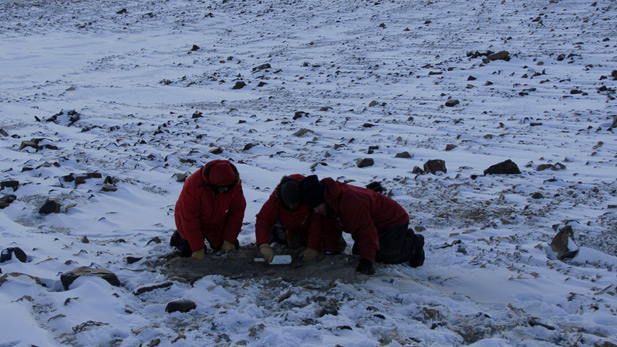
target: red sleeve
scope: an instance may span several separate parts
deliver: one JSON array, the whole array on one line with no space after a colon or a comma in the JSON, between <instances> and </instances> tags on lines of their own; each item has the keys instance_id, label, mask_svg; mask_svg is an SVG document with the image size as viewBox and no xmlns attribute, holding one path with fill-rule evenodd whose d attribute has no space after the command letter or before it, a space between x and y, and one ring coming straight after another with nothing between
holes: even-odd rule
<instances>
[{"instance_id":1,"label":"red sleeve","mask_svg":"<svg viewBox=\"0 0 617 347\"><path fill-rule=\"evenodd\" d=\"M199 191L193 187L194 178L193 180L187 180L187 181L181 192L178 203L178 210L181 227L182 237L188 241L192 251L196 251L205 247L204 238L202 231L200 219L201 203L202 200L199 195Z\"/></svg>"},{"instance_id":2,"label":"red sleeve","mask_svg":"<svg viewBox=\"0 0 617 347\"><path fill-rule=\"evenodd\" d=\"M235 190L234 195L229 207L226 217L223 235L224 240L234 243L237 241L237 238L241 230L243 220L246 207L246 202L245 198L243 194L242 188L240 183L233 188Z\"/></svg>"},{"instance_id":3,"label":"red sleeve","mask_svg":"<svg viewBox=\"0 0 617 347\"><path fill-rule=\"evenodd\" d=\"M265 243L270 243L270 232L280 214L280 203L279 203L275 193L272 193L269 198L264 204L259 212L256 216L256 224L255 228L256 238L256 244L259 245Z\"/></svg>"}]
</instances>

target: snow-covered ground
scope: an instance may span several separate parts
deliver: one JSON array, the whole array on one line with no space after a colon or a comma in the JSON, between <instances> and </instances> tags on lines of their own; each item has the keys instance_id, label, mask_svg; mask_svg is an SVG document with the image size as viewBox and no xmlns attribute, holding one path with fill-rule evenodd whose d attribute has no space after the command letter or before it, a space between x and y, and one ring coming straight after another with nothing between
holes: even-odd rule
<instances>
[{"instance_id":1,"label":"snow-covered ground","mask_svg":"<svg viewBox=\"0 0 617 347\"><path fill-rule=\"evenodd\" d=\"M613 126L617 112L617 2L613 0L550 0L536 1L490 0L378 1L337 0L273 1L208 0L97 1L16 0L0 2L0 196L9 205L0 210L0 249L19 247L29 256L26 263L13 258L0 264L0 346L170 346L248 345L255 346L436 346L472 344L478 346L614 346L617 342L617 141ZM283 174L315 174L363 186L376 180L412 215L411 225L426 238L426 263L420 268L378 265L376 275L349 281L314 278L301 281L265 276L211 275L189 282L171 279L159 269L172 252L167 242L174 228L173 208L182 186L177 175L191 172L212 159L233 159L240 171L248 204L240 244L249 247L254 241L255 216ZM549 244L562 227L571 225L579 252L572 260L558 261ZM117 287L97 277L80 277L65 290L59 275L82 266L113 271L121 283ZM485 169L510 158L523 172L519 175L482 175ZM445 160L447 173L419 175L411 171L432 159ZM193 300L197 307L186 313L166 313L166 304L181 299ZM38 211L49 198L61 203L59 213L42 214ZM372 157L375 165L359 168L357 161ZM506 59L489 60L487 53L503 52Z\"/></svg>"}]
</instances>

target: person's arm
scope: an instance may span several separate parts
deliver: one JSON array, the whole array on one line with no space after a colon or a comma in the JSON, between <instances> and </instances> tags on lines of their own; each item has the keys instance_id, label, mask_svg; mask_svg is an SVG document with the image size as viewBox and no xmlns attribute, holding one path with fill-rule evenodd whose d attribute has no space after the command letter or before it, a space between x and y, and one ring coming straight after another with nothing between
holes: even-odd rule
<instances>
[{"instance_id":1,"label":"person's arm","mask_svg":"<svg viewBox=\"0 0 617 347\"><path fill-rule=\"evenodd\" d=\"M204 248L205 246L200 217L201 205L201 199L200 197L193 187L190 180L187 181L179 197L178 211L176 211L180 220L180 225L182 226L183 236L189 244L192 251L196 251Z\"/></svg>"},{"instance_id":2,"label":"person's arm","mask_svg":"<svg viewBox=\"0 0 617 347\"><path fill-rule=\"evenodd\" d=\"M275 193L272 193L269 198L264 204L259 212L256 216L255 234L256 238L256 245L260 245L266 243L269 245L271 240L271 236L270 232L279 217L280 213L280 203L277 198Z\"/></svg>"},{"instance_id":3,"label":"person's arm","mask_svg":"<svg viewBox=\"0 0 617 347\"><path fill-rule=\"evenodd\" d=\"M242 191L241 185L237 187L234 187L234 190L238 189L239 191L234 192L234 196L230 204L228 212L226 217L223 235L223 239L228 242L235 243L237 242L237 238L241 230L243 220L246 207L246 201Z\"/></svg>"}]
</instances>

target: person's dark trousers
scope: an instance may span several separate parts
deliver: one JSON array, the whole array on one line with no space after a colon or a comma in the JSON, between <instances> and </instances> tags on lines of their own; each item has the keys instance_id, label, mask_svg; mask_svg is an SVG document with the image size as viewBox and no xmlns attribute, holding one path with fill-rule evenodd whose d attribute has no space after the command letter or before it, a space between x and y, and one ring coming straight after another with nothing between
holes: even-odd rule
<instances>
[{"instance_id":1,"label":"person's dark trousers","mask_svg":"<svg viewBox=\"0 0 617 347\"><path fill-rule=\"evenodd\" d=\"M406 225L399 225L386 228L382 232L379 240L380 248L376 255L376 261L388 264L400 264L408 261L410 266L415 267L421 266L424 261L424 239L422 235L416 235L411 228Z\"/></svg>"},{"instance_id":2,"label":"person's dark trousers","mask_svg":"<svg viewBox=\"0 0 617 347\"><path fill-rule=\"evenodd\" d=\"M170 242L170 246L174 247L180 252L180 256L183 257L189 257L192 255L192 251L190 247L189 242L183 239L178 232L179 231L174 231L174 232L171 237Z\"/></svg>"}]
</instances>

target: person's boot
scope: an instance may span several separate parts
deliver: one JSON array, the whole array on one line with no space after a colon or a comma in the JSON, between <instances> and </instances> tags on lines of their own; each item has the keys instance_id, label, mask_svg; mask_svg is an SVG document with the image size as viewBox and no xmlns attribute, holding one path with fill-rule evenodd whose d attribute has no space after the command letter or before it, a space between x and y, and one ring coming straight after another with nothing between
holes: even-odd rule
<instances>
[{"instance_id":1,"label":"person's boot","mask_svg":"<svg viewBox=\"0 0 617 347\"><path fill-rule=\"evenodd\" d=\"M412 237L414 237L414 243L413 247L414 251L411 256L409 262L410 266L415 268L423 265L425 259L425 255L423 247L424 245L424 236L416 234Z\"/></svg>"}]
</instances>

